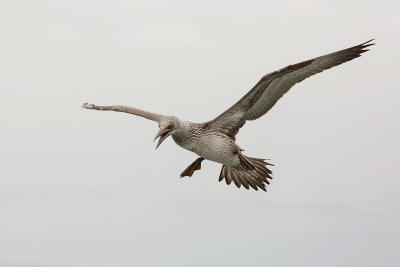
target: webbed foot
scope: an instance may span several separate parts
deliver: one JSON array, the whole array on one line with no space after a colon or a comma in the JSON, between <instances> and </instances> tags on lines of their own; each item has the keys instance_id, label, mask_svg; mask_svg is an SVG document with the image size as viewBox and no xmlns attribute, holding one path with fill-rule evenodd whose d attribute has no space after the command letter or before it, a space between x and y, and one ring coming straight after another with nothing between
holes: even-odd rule
<instances>
[{"instance_id":1,"label":"webbed foot","mask_svg":"<svg viewBox=\"0 0 400 267\"><path fill-rule=\"evenodd\" d=\"M193 174L195 170L200 170L201 168L201 162L205 159L200 157L200 158L197 159L190 165L181 173L180 178L187 176L191 177Z\"/></svg>"}]
</instances>

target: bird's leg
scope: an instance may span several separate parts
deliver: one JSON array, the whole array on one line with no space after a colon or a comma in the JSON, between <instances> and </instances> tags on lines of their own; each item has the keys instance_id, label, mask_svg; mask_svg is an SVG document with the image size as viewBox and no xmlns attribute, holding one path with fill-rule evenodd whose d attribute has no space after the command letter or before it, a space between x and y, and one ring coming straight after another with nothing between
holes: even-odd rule
<instances>
[{"instance_id":1,"label":"bird's leg","mask_svg":"<svg viewBox=\"0 0 400 267\"><path fill-rule=\"evenodd\" d=\"M182 172L180 176L181 178L185 176L187 176L191 177L193 174L195 170L200 170L201 168L201 162L205 159L201 157L197 159Z\"/></svg>"}]
</instances>

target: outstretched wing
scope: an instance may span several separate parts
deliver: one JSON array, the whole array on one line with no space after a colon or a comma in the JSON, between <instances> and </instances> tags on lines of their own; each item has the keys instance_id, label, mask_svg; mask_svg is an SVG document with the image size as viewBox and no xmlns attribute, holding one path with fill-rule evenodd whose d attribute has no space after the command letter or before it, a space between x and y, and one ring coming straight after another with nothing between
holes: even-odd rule
<instances>
[{"instance_id":1,"label":"outstretched wing","mask_svg":"<svg viewBox=\"0 0 400 267\"><path fill-rule=\"evenodd\" d=\"M104 110L108 110L127 113L132 114L139 116L158 122L160 122L165 116L155 113L147 111L132 107L126 106L117 105L113 106L97 106L93 104L83 103L82 107L87 109Z\"/></svg>"},{"instance_id":2,"label":"outstretched wing","mask_svg":"<svg viewBox=\"0 0 400 267\"><path fill-rule=\"evenodd\" d=\"M236 135L241 127L245 124L247 120L254 120L259 118L269 111L276 103L294 84L298 83L311 76L328 69L358 57L363 53L368 51L367 47L372 45L371 40L362 44L346 49L292 65L286 67L266 75L243 97L231 107L219 116L208 123L208 128L222 132L229 136L234 140Z\"/></svg>"}]
</instances>

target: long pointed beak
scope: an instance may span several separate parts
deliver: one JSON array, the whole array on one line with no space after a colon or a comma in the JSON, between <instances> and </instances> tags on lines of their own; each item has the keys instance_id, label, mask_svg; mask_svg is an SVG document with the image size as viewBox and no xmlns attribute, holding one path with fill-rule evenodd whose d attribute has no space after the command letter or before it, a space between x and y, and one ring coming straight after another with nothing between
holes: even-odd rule
<instances>
[{"instance_id":1,"label":"long pointed beak","mask_svg":"<svg viewBox=\"0 0 400 267\"><path fill-rule=\"evenodd\" d=\"M155 137L153 141L153 142L159 137L160 137L159 141L156 147L156 150L164 140L169 136L170 136L172 131L168 129L163 128L165 129L160 129L156 136Z\"/></svg>"}]
</instances>

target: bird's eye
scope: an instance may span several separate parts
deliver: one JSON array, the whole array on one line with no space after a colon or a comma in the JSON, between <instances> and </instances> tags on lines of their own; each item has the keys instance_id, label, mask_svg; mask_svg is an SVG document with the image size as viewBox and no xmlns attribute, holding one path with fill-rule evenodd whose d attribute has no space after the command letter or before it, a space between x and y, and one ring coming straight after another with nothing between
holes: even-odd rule
<instances>
[{"instance_id":1,"label":"bird's eye","mask_svg":"<svg viewBox=\"0 0 400 267\"><path fill-rule=\"evenodd\" d=\"M171 129L172 129L172 125L169 125L168 128Z\"/></svg>"}]
</instances>

